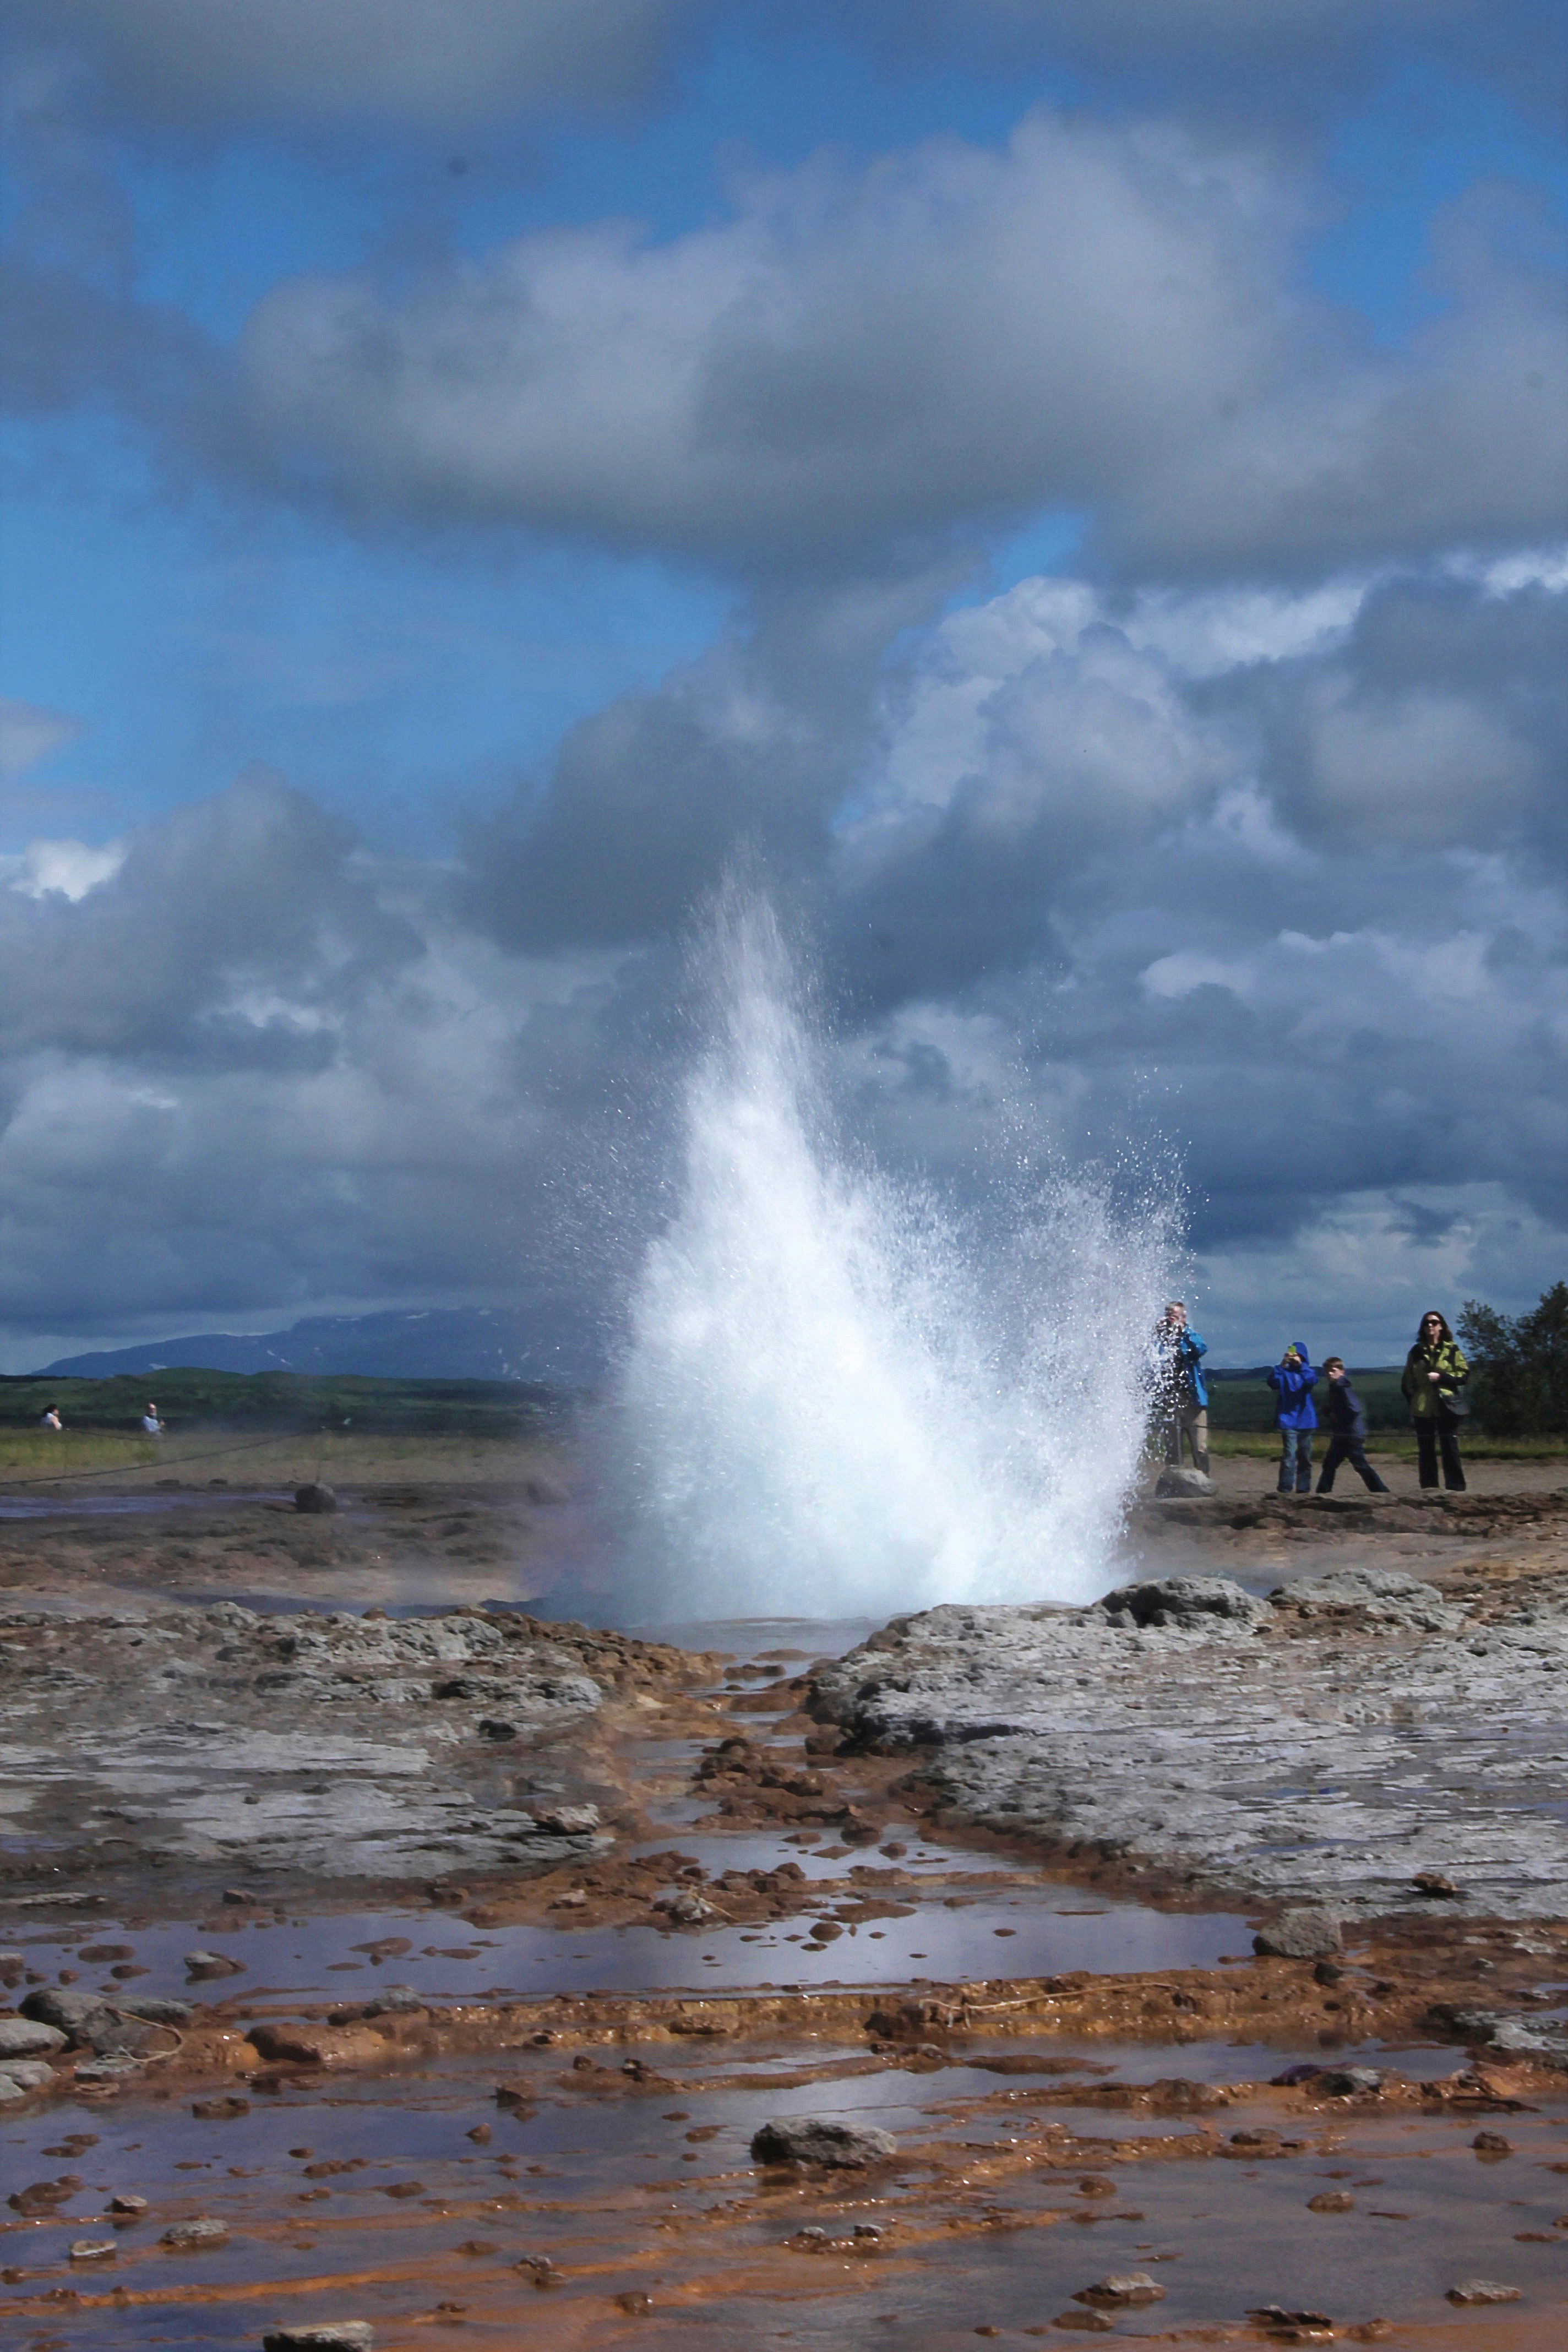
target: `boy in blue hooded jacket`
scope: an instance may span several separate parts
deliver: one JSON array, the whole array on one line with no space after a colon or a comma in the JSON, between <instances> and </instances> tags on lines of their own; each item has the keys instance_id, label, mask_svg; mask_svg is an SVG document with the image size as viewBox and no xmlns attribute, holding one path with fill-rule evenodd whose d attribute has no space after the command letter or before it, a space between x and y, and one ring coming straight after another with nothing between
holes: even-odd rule
<instances>
[{"instance_id":1,"label":"boy in blue hooded jacket","mask_svg":"<svg viewBox=\"0 0 1568 2352\"><path fill-rule=\"evenodd\" d=\"M1276 1420L1282 1440L1278 1485L1279 1493L1309 1494L1311 1488L1312 1435L1318 1424L1310 1391L1318 1379L1303 1342L1288 1346L1279 1364L1268 1370L1267 1378L1277 1397Z\"/></svg>"}]
</instances>

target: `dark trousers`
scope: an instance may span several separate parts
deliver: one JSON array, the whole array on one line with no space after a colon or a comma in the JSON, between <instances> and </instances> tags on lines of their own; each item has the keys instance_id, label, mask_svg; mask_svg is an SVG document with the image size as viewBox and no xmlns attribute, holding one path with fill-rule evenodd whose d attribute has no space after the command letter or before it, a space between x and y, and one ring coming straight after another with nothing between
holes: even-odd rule
<instances>
[{"instance_id":1,"label":"dark trousers","mask_svg":"<svg viewBox=\"0 0 1568 2352\"><path fill-rule=\"evenodd\" d=\"M1281 1452L1278 1485L1279 1493L1310 1493L1313 1433L1310 1429L1280 1428Z\"/></svg>"},{"instance_id":2,"label":"dark trousers","mask_svg":"<svg viewBox=\"0 0 1568 2352\"><path fill-rule=\"evenodd\" d=\"M1451 1491L1465 1491L1466 1482L1459 1454L1456 1417L1440 1411L1435 1415L1418 1416L1415 1422L1418 1452L1418 1476L1421 1488L1435 1488L1437 1485L1437 1453L1440 1445L1443 1471L1443 1485Z\"/></svg>"},{"instance_id":3,"label":"dark trousers","mask_svg":"<svg viewBox=\"0 0 1568 2352\"><path fill-rule=\"evenodd\" d=\"M1370 1491L1385 1493L1390 1490L1366 1458L1363 1439L1352 1434L1332 1434L1320 1475L1317 1490L1321 1495L1331 1492L1335 1475L1342 1463L1348 1461Z\"/></svg>"}]
</instances>

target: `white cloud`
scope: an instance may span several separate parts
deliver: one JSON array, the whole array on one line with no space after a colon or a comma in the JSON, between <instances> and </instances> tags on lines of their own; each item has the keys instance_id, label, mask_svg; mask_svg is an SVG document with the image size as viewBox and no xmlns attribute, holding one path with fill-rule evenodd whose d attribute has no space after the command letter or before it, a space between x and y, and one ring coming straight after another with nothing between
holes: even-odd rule
<instances>
[{"instance_id":1,"label":"white cloud","mask_svg":"<svg viewBox=\"0 0 1568 2352\"><path fill-rule=\"evenodd\" d=\"M1151 996L1174 1001L1203 986L1224 988L1246 1002L1254 995L1258 976L1256 967L1247 961L1228 961L1195 950L1183 950L1155 960L1140 973L1141 983Z\"/></svg>"},{"instance_id":2,"label":"white cloud","mask_svg":"<svg viewBox=\"0 0 1568 2352\"><path fill-rule=\"evenodd\" d=\"M0 872L13 890L36 900L56 893L74 903L115 877L128 854L123 841L95 846L72 839L36 839L19 855L0 858Z\"/></svg>"}]
</instances>

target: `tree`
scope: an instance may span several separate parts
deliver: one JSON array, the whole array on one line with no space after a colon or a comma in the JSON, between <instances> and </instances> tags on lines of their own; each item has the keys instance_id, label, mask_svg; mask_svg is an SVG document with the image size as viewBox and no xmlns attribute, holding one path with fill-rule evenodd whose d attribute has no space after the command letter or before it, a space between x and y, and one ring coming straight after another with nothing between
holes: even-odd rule
<instances>
[{"instance_id":1,"label":"tree","mask_svg":"<svg viewBox=\"0 0 1568 2352\"><path fill-rule=\"evenodd\" d=\"M1471 1394L1477 1415L1490 1433L1504 1435L1559 1434L1568 1431L1568 1282L1559 1281L1547 1289L1532 1309L1512 1319L1479 1301L1467 1301L1458 1323L1458 1338L1472 1368Z\"/></svg>"}]
</instances>

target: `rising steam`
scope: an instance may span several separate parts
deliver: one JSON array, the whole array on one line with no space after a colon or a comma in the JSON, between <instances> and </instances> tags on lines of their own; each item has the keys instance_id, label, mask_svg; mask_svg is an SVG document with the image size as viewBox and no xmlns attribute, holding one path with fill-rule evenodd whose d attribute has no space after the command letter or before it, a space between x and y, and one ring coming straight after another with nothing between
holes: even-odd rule
<instances>
[{"instance_id":1,"label":"rising steam","mask_svg":"<svg viewBox=\"0 0 1568 2352\"><path fill-rule=\"evenodd\" d=\"M629 1540L639 1602L663 1617L877 1615L952 1601L1084 1601L1106 1587L1145 1424L1150 1330L1167 1283L1177 1222L1168 1204L1113 1209L1109 1183L1018 1162L979 1214L960 1222L917 1186L857 1164L838 1142L823 1081L823 1046L770 906L739 890L720 901L702 961L707 1039L687 1083L679 1207L647 1253L635 1290L616 1416L633 1515Z\"/></svg>"}]
</instances>

